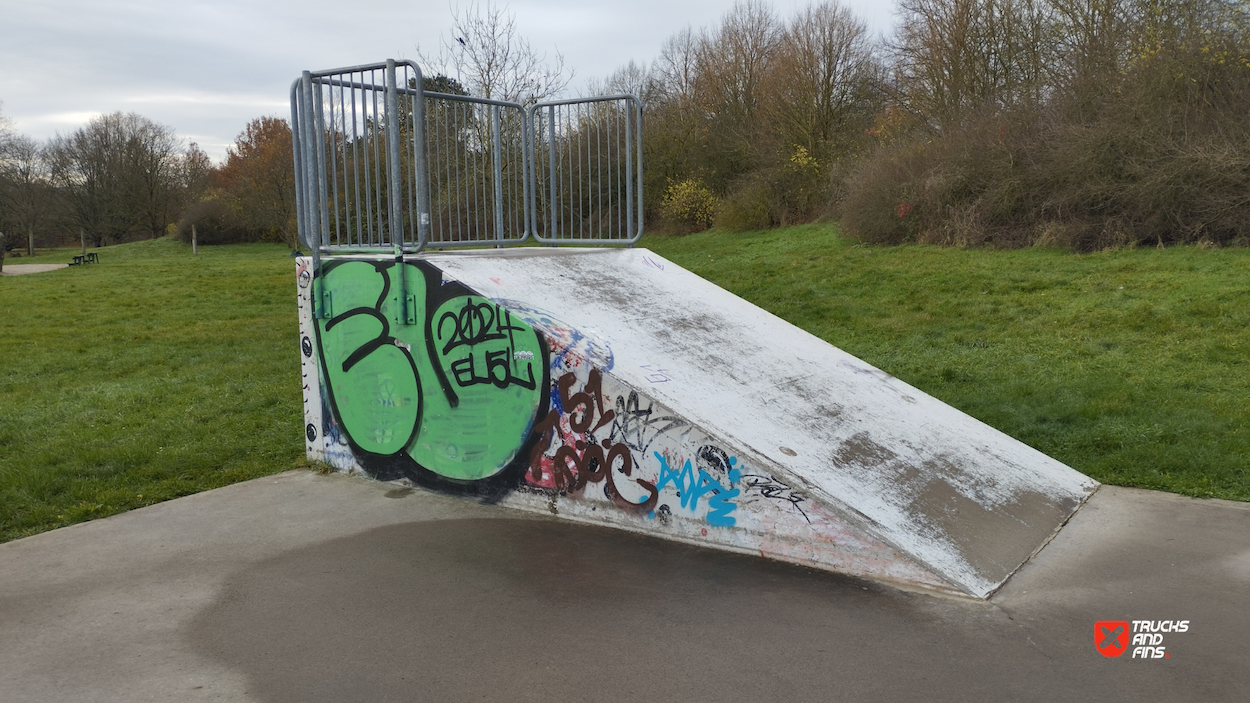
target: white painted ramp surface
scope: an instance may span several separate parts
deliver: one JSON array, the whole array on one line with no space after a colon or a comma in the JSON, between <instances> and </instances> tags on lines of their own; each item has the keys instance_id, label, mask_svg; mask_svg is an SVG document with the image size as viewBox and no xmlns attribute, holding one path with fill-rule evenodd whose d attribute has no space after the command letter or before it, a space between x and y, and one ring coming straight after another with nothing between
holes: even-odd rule
<instances>
[{"instance_id":1,"label":"white painted ramp surface","mask_svg":"<svg viewBox=\"0 0 1250 703\"><path fill-rule=\"evenodd\" d=\"M451 278L522 316L559 320L611 352L606 375L670 410L803 495L807 505L825 510L841 541L859 542L876 566L841 569L986 597L1049 540L1099 485L1093 480L644 249L612 250L517 249L504 251L433 254L423 258ZM882 567L880 560L900 562Z\"/></svg>"}]
</instances>

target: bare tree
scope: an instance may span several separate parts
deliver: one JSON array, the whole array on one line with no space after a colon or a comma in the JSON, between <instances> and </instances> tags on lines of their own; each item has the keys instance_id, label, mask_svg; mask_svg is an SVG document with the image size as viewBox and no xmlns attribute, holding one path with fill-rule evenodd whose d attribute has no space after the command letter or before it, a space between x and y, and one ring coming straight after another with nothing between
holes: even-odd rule
<instances>
[{"instance_id":1,"label":"bare tree","mask_svg":"<svg viewBox=\"0 0 1250 703\"><path fill-rule=\"evenodd\" d=\"M757 0L740 0L724 17L716 30L701 37L697 56L698 66L695 90L698 102L739 147L749 144L754 136L752 126L763 95L763 89L782 34L782 27L769 5Z\"/></svg>"},{"instance_id":2,"label":"bare tree","mask_svg":"<svg viewBox=\"0 0 1250 703\"><path fill-rule=\"evenodd\" d=\"M18 136L9 140L6 172L0 187L8 191L6 199L9 213L7 220L11 226L10 238L20 232L26 242L27 255L33 255L34 233L48 218L51 212L53 200L48 178L49 174L42 147L32 137Z\"/></svg>"},{"instance_id":3,"label":"bare tree","mask_svg":"<svg viewBox=\"0 0 1250 703\"><path fill-rule=\"evenodd\" d=\"M620 67L602 81L593 79L588 84L588 92L592 95L621 94L633 94L641 100L645 108L655 102L661 91L659 83L645 63L639 63L632 60Z\"/></svg>"},{"instance_id":4,"label":"bare tree","mask_svg":"<svg viewBox=\"0 0 1250 703\"><path fill-rule=\"evenodd\" d=\"M0 154L4 154L3 150L11 139L15 136L11 119L4 116L3 111L3 102L0 100Z\"/></svg>"},{"instance_id":5,"label":"bare tree","mask_svg":"<svg viewBox=\"0 0 1250 703\"><path fill-rule=\"evenodd\" d=\"M548 61L546 55L536 51L524 37L518 36L515 15L488 0L485 4L475 4L453 11L452 37L442 37L442 45L437 56L428 55L418 49L422 63L433 68L435 73L452 76L474 96L522 103L540 101L556 95L566 87L572 78L573 72L565 70L563 56L556 50L554 59Z\"/></svg>"},{"instance_id":6,"label":"bare tree","mask_svg":"<svg viewBox=\"0 0 1250 703\"><path fill-rule=\"evenodd\" d=\"M51 179L65 199L71 222L86 230L96 246L119 242L130 236L161 236L170 222L177 192L180 145L173 129L133 113L125 114L119 112L97 117L71 134L54 138L48 148Z\"/></svg>"},{"instance_id":7,"label":"bare tree","mask_svg":"<svg viewBox=\"0 0 1250 703\"><path fill-rule=\"evenodd\" d=\"M688 26L667 39L662 46L660 55L653 64L652 69L660 89L660 96L669 102L693 95L695 77L697 73L697 63L699 36Z\"/></svg>"},{"instance_id":8,"label":"bare tree","mask_svg":"<svg viewBox=\"0 0 1250 703\"><path fill-rule=\"evenodd\" d=\"M1038 102L1045 91L1045 75L1052 62L1052 13L1042 0L899 0L901 18L894 45L896 79L902 91L903 104L915 114L940 126L953 125L977 110L1010 108L1028 102Z\"/></svg>"},{"instance_id":9,"label":"bare tree","mask_svg":"<svg viewBox=\"0 0 1250 703\"><path fill-rule=\"evenodd\" d=\"M866 25L847 8L834 1L808 7L797 14L786 28L778 51L771 84L768 113L778 135L794 145L804 146L811 153L821 155L848 130L847 122L854 113L868 112L881 71Z\"/></svg>"}]
</instances>

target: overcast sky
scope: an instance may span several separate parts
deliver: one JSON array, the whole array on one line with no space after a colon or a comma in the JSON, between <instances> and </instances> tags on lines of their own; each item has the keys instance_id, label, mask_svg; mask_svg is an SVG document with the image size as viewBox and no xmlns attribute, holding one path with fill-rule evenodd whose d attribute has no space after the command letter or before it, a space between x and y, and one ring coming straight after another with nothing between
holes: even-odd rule
<instances>
[{"instance_id":1,"label":"overcast sky","mask_svg":"<svg viewBox=\"0 0 1250 703\"><path fill-rule=\"evenodd\" d=\"M0 108L22 133L41 139L71 132L95 115L115 111L136 112L174 128L183 140L196 142L216 160L250 119L264 115L289 117L288 86L301 72L396 58L417 58L418 49L436 55L441 36L449 36L453 3L437 0L350 2L317 0L0 0ZM577 93L588 77L601 78L630 60L651 62L666 38L688 25L698 28L715 24L734 0L518 0L503 4L516 16L519 32L536 49L552 54L557 48L576 74L571 92ZM888 31L892 23L892 1L844 0L877 32ZM784 18L807 2L775 0L773 5Z\"/></svg>"}]
</instances>

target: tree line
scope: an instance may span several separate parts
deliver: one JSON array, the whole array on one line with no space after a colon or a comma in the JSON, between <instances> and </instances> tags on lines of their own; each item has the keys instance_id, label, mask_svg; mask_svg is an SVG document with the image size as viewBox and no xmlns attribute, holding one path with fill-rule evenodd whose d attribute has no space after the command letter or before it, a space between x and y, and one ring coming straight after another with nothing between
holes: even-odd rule
<instances>
[{"instance_id":1,"label":"tree line","mask_svg":"<svg viewBox=\"0 0 1250 703\"><path fill-rule=\"evenodd\" d=\"M1250 2L1224 0L898 0L898 26L890 36L870 37L862 20L834 1L812 5L785 19L760 0L746 0L734 6L716 26L678 31L649 65L628 64L606 79L605 88L638 92L647 104L646 154L648 200L661 227L690 230L712 225L748 230L827 217L839 219L849 233L869 241L1014 246L1045 243L1085 250L1132 244L1250 244L1250 27Z\"/></svg>"},{"instance_id":2,"label":"tree line","mask_svg":"<svg viewBox=\"0 0 1250 703\"><path fill-rule=\"evenodd\" d=\"M1084 250L1133 244L1250 244L1250 42L1250 2L1233 0L898 0L899 21L890 36L872 36L861 18L835 0L813 4L784 17L763 0L740 0L714 26L678 30L650 62L631 62L591 85L591 93L634 92L644 103L645 214L650 231L687 232L705 228L752 229L834 218L852 235L868 241L1010 246L1045 244ZM218 166L193 144L183 149L173 130L136 115L114 113L43 145L14 134L0 118L0 231L50 236L83 232L97 245L197 228L206 241L277 240L296 248L291 130L285 120L268 116L251 121ZM539 54L519 34L509 12L487 3L455 11L449 37L436 55L421 54L428 89L524 102L559 96L571 80L561 56Z\"/></svg>"},{"instance_id":3,"label":"tree line","mask_svg":"<svg viewBox=\"0 0 1250 703\"><path fill-rule=\"evenodd\" d=\"M296 247L292 150L290 128L285 120L269 117L253 119L238 137L222 164L215 164L195 142L185 145L172 128L137 114L117 112L98 116L68 135L59 135L43 143L15 131L11 123L0 114L0 232L5 233L7 252L32 253L33 248L80 242L95 247L174 234L189 240L191 224L202 225L206 242L274 240Z\"/></svg>"}]
</instances>

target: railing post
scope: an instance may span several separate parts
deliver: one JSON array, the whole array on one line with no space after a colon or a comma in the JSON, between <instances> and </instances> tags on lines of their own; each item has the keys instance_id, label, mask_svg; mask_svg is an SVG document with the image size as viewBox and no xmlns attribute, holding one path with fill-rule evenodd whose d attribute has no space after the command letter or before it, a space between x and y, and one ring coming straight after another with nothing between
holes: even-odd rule
<instances>
[{"instance_id":1,"label":"railing post","mask_svg":"<svg viewBox=\"0 0 1250 703\"><path fill-rule=\"evenodd\" d=\"M402 203L402 189L399 142L400 138L396 73L396 65L394 59L387 59L386 66L385 104L387 113L386 118L386 149L388 164L388 192L389 230L395 258L395 265L397 269L397 299L398 323L402 325L408 322L406 278L403 258Z\"/></svg>"},{"instance_id":2,"label":"railing post","mask_svg":"<svg viewBox=\"0 0 1250 703\"><path fill-rule=\"evenodd\" d=\"M315 160L316 180L319 208L318 218L319 222L319 242L324 243L330 240L328 187L327 180L325 130L323 107L323 91L320 84L314 85L310 75L307 89L311 108L313 140Z\"/></svg>"},{"instance_id":3,"label":"railing post","mask_svg":"<svg viewBox=\"0 0 1250 703\"><path fill-rule=\"evenodd\" d=\"M637 203L638 225L636 233L631 232L630 239L641 238L645 225L644 217L645 213L644 208L643 153L642 136L643 122L642 104L635 96L634 101L638 133L636 138L637 162ZM628 245L632 248L633 242Z\"/></svg>"},{"instance_id":4,"label":"railing post","mask_svg":"<svg viewBox=\"0 0 1250 703\"><path fill-rule=\"evenodd\" d=\"M302 81L296 81L292 86L290 95L291 111L291 128L294 162L295 204L297 215L297 237L307 246L311 246L307 230L307 218L304 209L305 196L303 192L305 180L303 172L303 164L300 135L301 124L298 97L299 87Z\"/></svg>"},{"instance_id":5,"label":"railing post","mask_svg":"<svg viewBox=\"0 0 1250 703\"><path fill-rule=\"evenodd\" d=\"M523 214L525 218L525 238L532 234L536 235L536 205L534 201L534 192L537 188L534 182L536 175L536 165L534 161L533 135L532 129L533 109L521 110L522 130L522 174Z\"/></svg>"},{"instance_id":6,"label":"railing post","mask_svg":"<svg viewBox=\"0 0 1250 703\"><path fill-rule=\"evenodd\" d=\"M431 213L426 151L425 126L425 101L423 75L416 65L412 64L415 75L417 93L413 98L413 114L412 137L414 147L414 168L416 173L418 252L423 251L428 242L431 225Z\"/></svg>"},{"instance_id":7,"label":"railing post","mask_svg":"<svg viewBox=\"0 0 1250 703\"><path fill-rule=\"evenodd\" d=\"M626 167L625 171L626 179L626 214L627 238L633 238L634 203L633 196L634 185L633 174L633 161L632 156L633 152L632 123L632 110L624 110L626 138L625 152L626 156Z\"/></svg>"},{"instance_id":8,"label":"railing post","mask_svg":"<svg viewBox=\"0 0 1250 703\"><path fill-rule=\"evenodd\" d=\"M500 109L499 105L491 105L492 148L493 154L494 201L496 241L496 248L502 248L504 235L502 149L501 138Z\"/></svg>"},{"instance_id":9,"label":"railing post","mask_svg":"<svg viewBox=\"0 0 1250 703\"><path fill-rule=\"evenodd\" d=\"M313 98L311 73L305 70L301 79L299 94L300 136L304 194L303 201L307 235L313 261L312 271L313 281L313 316L319 318L329 318L320 273L320 258L322 238L318 192L324 194L324 186L319 184L321 178L315 146L316 142L315 131L317 127L313 114Z\"/></svg>"}]
</instances>

